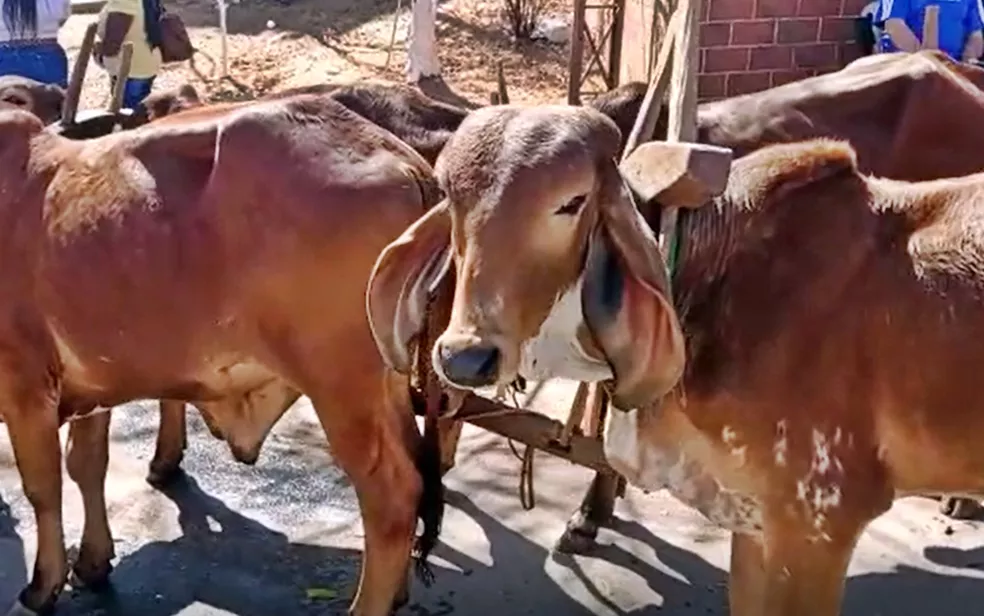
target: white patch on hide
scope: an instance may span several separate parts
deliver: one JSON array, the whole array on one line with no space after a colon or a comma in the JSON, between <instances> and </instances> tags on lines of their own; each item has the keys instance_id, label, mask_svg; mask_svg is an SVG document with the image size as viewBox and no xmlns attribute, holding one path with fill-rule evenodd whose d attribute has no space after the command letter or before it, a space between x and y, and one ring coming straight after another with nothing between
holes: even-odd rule
<instances>
[{"instance_id":1,"label":"white patch on hide","mask_svg":"<svg viewBox=\"0 0 984 616\"><path fill-rule=\"evenodd\" d=\"M710 521L728 530L752 534L760 533L762 528L762 511L759 501L753 497L725 488L695 460L689 459L684 452L663 449L650 444L640 432L638 410L626 412L613 409L607 415L604 443L605 455L612 468L626 477L628 482L646 491L653 491L666 488L679 500L701 512Z\"/></svg>"},{"instance_id":2,"label":"white patch on hide","mask_svg":"<svg viewBox=\"0 0 984 616\"><path fill-rule=\"evenodd\" d=\"M833 445L839 444L842 439L842 431L837 427L831 440L816 428L812 432L812 456L810 469L805 477L797 481L796 487L798 500L804 505L813 519L813 525L817 533L813 540L822 539L829 541L830 537L825 531L828 514L842 504L842 493L839 480L843 475L843 466L833 451Z\"/></svg>"},{"instance_id":3,"label":"white patch on hide","mask_svg":"<svg viewBox=\"0 0 984 616\"><path fill-rule=\"evenodd\" d=\"M581 301L582 280L580 279L558 298L536 336L523 343L520 349L519 374L527 379L537 381L557 377L566 378L578 381L593 382L610 379L613 375L607 362L589 357L578 341L577 330L583 320Z\"/></svg>"},{"instance_id":4,"label":"white patch on hide","mask_svg":"<svg viewBox=\"0 0 984 616\"><path fill-rule=\"evenodd\" d=\"M786 419L778 421L776 426L777 432L777 436L773 446L774 459L776 466L785 467L787 463L788 442L787 437L787 428Z\"/></svg>"},{"instance_id":5,"label":"white patch on hide","mask_svg":"<svg viewBox=\"0 0 984 616\"><path fill-rule=\"evenodd\" d=\"M738 459L738 465L742 467L745 463L747 449L747 445L739 445L738 434L731 426L725 426L722 431L722 441L729 449L729 453Z\"/></svg>"}]
</instances>

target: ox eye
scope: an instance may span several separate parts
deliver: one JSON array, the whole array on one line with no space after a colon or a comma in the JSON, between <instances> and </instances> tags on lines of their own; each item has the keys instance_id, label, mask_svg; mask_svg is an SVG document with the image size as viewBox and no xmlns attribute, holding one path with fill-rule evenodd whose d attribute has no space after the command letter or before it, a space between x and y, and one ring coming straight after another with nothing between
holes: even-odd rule
<instances>
[{"instance_id":1,"label":"ox eye","mask_svg":"<svg viewBox=\"0 0 984 616\"><path fill-rule=\"evenodd\" d=\"M577 195L555 211L555 214L560 215L565 215L569 216L577 214L586 202L587 195Z\"/></svg>"}]
</instances>

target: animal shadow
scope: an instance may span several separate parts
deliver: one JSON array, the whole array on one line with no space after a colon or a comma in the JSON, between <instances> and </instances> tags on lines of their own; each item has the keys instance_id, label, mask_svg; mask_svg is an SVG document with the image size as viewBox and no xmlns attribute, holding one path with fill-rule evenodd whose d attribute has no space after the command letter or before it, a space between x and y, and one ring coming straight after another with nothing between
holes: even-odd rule
<instances>
[{"instance_id":1,"label":"animal shadow","mask_svg":"<svg viewBox=\"0 0 984 616\"><path fill-rule=\"evenodd\" d=\"M208 606L241 616L269 616L273 614L344 614L354 590L361 555L358 551L288 542L285 535L231 510L220 501L202 491L193 478L183 475L162 492L178 506L182 536L172 541L159 541L147 544L120 559L111 577L112 588L105 592L75 591L64 596L58 606L58 616L122 616L140 613L145 616L171 616L195 604ZM328 598L309 599L306 592L309 588L327 589Z\"/></svg>"}]
</instances>

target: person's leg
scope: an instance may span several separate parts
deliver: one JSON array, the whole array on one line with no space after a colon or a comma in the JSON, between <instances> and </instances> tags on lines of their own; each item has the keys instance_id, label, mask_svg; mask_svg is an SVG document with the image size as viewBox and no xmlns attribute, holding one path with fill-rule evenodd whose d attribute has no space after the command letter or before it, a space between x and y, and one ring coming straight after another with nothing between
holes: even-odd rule
<instances>
[{"instance_id":1,"label":"person's leg","mask_svg":"<svg viewBox=\"0 0 984 616\"><path fill-rule=\"evenodd\" d=\"M154 81L154 77L144 79L130 78L124 83L123 107L137 110L144 98L150 94Z\"/></svg>"}]
</instances>

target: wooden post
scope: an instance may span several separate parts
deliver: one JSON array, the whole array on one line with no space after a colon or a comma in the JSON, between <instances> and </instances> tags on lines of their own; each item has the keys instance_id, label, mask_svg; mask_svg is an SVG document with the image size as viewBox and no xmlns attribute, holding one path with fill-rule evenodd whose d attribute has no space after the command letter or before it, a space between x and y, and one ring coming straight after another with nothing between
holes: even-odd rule
<instances>
[{"instance_id":1,"label":"wooden post","mask_svg":"<svg viewBox=\"0 0 984 616\"><path fill-rule=\"evenodd\" d=\"M924 12L924 22L922 31L921 44L921 49L939 49L939 35L938 31L939 25L939 6L934 4L927 6Z\"/></svg>"},{"instance_id":2,"label":"wooden post","mask_svg":"<svg viewBox=\"0 0 984 616\"><path fill-rule=\"evenodd\" d=\"M125 89L125 84L129 76L132 60L133 48L132 43L127 42L122 45L120 53L116 79L112 93L108 112L113 115L118 114L122 106Z\"/></svg>"},{"instance_id":3,"label":"wooden post","mask_svg":"<svg viewBox=\"0 0 984 616\"><path fill-rule=\"evenodd\" d=\"M680 29L676 36L672 71L671 76L667 141L672 142L684 141L691 142L695 141L697 136L697 74L699 69L698 52L698 37L700 0L680 0L677 10L682 12ZM676 239L677 208L664 207L661 214L660 246L669 263L672 263L672 253Z\"/></svg>"},{"instance_id":4,"label":"wooden post","mask_svg":"<svg viewBox=\"0 0 984 616\"><path fill-rule=\"evenodd\" d=\"M568 88L567 102L571 105L580 105L580 89L583 67L584 33L586 0L574 0L573 20L571 31Z\"/></svg>"},{"instance_id":5,"label":"wooden post","mask_svg":"<svg viewBox=\"0 0 984 616\"><path fill-rule=\"evenodd\" d=\"M75 122L83 83L88 64L91 57L97 32L98 23L91 23L86 30L80 48L79 53L74 63L63 106L61 121L62 126L67 126Z\"/></svg>"},{"instance_id":6,"label":"wooden post","mask_svg":"<svg viewBox=\"0 0 984 616\"><path fill-rule=\"evenodd\" d=\"M640 144L652 139L655 126L666 90L669 85L676 36L681 26L683 19L683 14L675 11L668 22L667 28L660 48L654 73L645 97L642 103L632 130L627 139L622 156L623 162Z\"/></svg>"}]
</instances>

